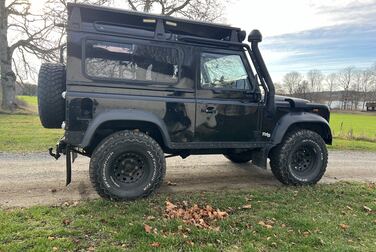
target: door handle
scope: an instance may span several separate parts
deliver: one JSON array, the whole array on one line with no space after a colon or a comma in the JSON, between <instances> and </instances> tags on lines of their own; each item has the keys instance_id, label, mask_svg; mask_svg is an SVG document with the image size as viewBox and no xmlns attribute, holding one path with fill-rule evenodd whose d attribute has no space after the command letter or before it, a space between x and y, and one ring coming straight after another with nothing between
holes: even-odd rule
<instances>
[{"instance_id":1,"label":"door handle","mask_svg":"<svg viewBox=\"0 0 376 252\"><path fill-rule=\"evenodd\" d=\"M216 107L210 106L205 107L207 108L202 108L201 111L202 112L210 114L213 114L217 112L218 111L214 108Z\"/></svg>"}]
</instances>

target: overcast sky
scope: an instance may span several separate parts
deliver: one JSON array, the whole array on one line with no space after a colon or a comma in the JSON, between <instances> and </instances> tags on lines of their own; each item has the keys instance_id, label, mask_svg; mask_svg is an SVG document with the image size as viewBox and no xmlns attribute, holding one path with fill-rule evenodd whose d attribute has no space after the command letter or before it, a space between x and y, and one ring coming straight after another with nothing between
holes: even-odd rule
<instances>
[{"instance_id":1,"label":"overcast sky","mask_svg":"<svg viewBox=\"0 0 376 252\"><path fill-rule=\"evenodd\" d=\"M319 69L326 73L352 65L361 68L366 68L376 62L376 0L287 0L283 1L273 0L252 1L246 0L239 0L226 9L227 21L232 25L244 28L248 32L255 28L259 29L265 37L262 43L262 50L273 79L279 81L285 73L294 70L304 73L311 69Z\"/></svg>"},{"instance_id":2,"label":"overcast sky","mask_svg":"<svg viewBox=\"0 0 376 252\"><path fill-rule=\"evenodd\" d=\"M361 68L366 68L376 62L376 0L261 0L228 0L232 3L227 5L225 19L231 25L240 27L249 33L253 29L259 29L264 37L261 48L273 79L280 82L285 73L294 70L304 73L311 69L319 69L326 73L339 70L347 66L355 66ZM41 8L45 0L32 0L34 8ZM117 0L117 4L123 1Z\"/></svg>"}]
</instances>

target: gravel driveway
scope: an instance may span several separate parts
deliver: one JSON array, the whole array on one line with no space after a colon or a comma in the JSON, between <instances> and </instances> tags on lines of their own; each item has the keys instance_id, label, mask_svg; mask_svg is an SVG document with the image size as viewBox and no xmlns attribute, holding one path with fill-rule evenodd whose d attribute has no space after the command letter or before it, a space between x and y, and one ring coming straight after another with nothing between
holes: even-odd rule
<instances>
[{"instance_id":1,"label":"gravel driveway","mask_svg":"<svg viewBox=\"0 0 376 252\"><path fill-rule=\"evenodd\" d=\"M89 159L84 157L78 157L73 166L73 183L65 188L65 159L55 160L46 153L18 154L0 153L0 207L13 207L17 206L26 207L39 204L46 205L53 205L68 201L97 198L98 197L92 188L88 176L88 165ZM208 155L206 156L191 156L184 160L178 157L167 159L167 173L165 182L159 192L202 191L225 190L248 188L259 186L282 186L279 182L275 179L269 170L263 170L249 164L238 165L232 163L220 155ZM338 151L330 151L328 169L321 183L330 183L341 180L376 182L376 153L366 152ZM168 185L168 181L176 183L176 185Z\"/></svg>"}]
</instances>

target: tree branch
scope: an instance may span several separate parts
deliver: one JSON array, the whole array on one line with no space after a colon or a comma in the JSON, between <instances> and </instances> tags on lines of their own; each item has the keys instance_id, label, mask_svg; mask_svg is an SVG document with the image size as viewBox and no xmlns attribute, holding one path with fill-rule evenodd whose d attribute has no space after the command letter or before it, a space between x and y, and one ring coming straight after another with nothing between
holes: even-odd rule
<instances>
[{"instance_id":1,"label":"tree branch","mask_svg":"<svg viewBox=\"0 0 376 252\"><path fill-rule=\"evenodd\" d=\"M138 11L136 7L132 1L133 0L128 0L128 3L132 10L137 11Z\"/></svg>"},{"instance_id":2,"label":"tree branch","mask_svg":"<svg viewBox=\"0 0 376 252\"><path fill-rule=\"evenodd\" d=\"M169 16L183 9L189 4L191 0L186 0L183 4L177 7L172 8L170 11L165 14L165 15Z\"/></svg>"}]
</instances>

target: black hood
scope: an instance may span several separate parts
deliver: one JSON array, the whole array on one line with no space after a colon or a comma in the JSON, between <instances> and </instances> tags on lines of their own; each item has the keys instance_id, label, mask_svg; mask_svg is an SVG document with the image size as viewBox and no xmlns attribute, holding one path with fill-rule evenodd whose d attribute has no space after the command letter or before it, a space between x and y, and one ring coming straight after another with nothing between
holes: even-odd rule
<instances>
[{"instance_id":1,"label":"black hood","mask_svg":"<svg viewBox=\"0 0 376 252\"><path fill-rule=\"evenodd\" d=\"M275 99L276 103L278 101L287 101L291 100L297 103L305 103L305 104L310 102L309 100L293 97L279 95L275 95Z\"/></svg>"}]
</instances>

